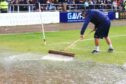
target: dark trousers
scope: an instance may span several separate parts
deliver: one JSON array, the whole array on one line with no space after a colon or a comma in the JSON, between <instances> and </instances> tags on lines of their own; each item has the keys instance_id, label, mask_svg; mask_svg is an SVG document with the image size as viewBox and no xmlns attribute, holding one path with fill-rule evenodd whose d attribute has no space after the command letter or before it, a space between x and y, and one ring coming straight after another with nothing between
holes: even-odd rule
<instances>
[{"instance_id":1,"label":"dark trousers","mask_svg":"<svg viewBox=\"0 0 126 84\"><path fill-rule=\"evenodd\" d=\"M1 12L2 13L7 13L7 10L3 9L0 10Z\"/></svg>"}]
</instances>

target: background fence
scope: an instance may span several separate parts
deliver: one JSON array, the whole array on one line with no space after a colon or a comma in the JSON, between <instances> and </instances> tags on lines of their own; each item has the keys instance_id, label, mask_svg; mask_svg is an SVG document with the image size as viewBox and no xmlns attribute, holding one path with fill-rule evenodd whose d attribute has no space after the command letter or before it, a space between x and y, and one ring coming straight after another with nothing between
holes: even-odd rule
<instances>
[{"instance_id":1,"label":"background fence","mask_svg":"<svg viewBox=\"0 0 126 84\"><path fill-rule=\"evenodd\" d=\"M104 11L122 11L120 9L116 8L111 4L98 4L90 5L87 7L84 6L84 4L41 4L41 10L44 11L80 11L86 9L98 9ZM32 12L37 11L38 7L36 4L10 4L9 8L9 12Z\"/></svg>"}]
</instances>

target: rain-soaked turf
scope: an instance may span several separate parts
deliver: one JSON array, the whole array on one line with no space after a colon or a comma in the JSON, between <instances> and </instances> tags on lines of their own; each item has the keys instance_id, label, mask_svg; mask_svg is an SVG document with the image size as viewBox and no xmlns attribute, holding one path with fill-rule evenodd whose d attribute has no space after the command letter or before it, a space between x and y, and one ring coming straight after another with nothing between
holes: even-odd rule
<instances>
[{"instance_id":1,"label":"rain-soaked turf","mask_svg":"<svg viewBox=\"0 0 126 84\"><path fill-rule=\"evenodd\" d=\"M125 84L126 82L126 64L124 64L126 60L126 52L125 54L126 49L125 45L126 39L125 21L124 19L123 26L119 23L113 24L116 26L112 26L110 33L110 37L112 40L115 51L114 53L107 53L108 46L107 46L105 42L101 42L100 45L101 52L98 54L94 55L90 53L92 50L94 46L93 39L93 34L89 35L89 37L85 38L84 41L81 41L77 43L69 49L68 48L68 52L69 50L75 53L76 55L74 60L72 59L66 61L66 57L64 60L60 60L64 58L61 58L57 60L57 56L54 60L54 56L50 57L50 55L41 55L46 53L49 49L53 49L58 50L63 49L74 41L79 38L79 31L71 31L47 32L46 35L47 39L47 44L46 46L41 43L43 43L43 39L42 38L41 33L37 33L15 34L0 35L0 84ZM44 60L47 59L52 59L53 57L53 60ZM120 65L115 65L118 64L122 64L122 66ZM17 51L21 51L20 53ZM62 26L65 28L67 27ZM40 53L41 51L41 54L37 54ZM10 50L12 49L13 51Z\"/></svg>"}]
</instances>

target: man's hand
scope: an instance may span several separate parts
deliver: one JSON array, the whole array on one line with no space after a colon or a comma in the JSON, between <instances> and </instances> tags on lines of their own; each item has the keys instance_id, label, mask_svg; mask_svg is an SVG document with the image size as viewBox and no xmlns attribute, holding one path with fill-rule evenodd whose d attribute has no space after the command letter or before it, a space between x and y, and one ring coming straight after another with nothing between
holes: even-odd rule
<instances>
[{"instance_id":1,"label":"man's hand","mask_svg":"<svg viewBox=\"0 0 126 84\"><path fill-rule=\"evenodd\" d=\"M83 40L84 39L84 35L80 35L80 39Z\"/></svg>"}]
</instances>

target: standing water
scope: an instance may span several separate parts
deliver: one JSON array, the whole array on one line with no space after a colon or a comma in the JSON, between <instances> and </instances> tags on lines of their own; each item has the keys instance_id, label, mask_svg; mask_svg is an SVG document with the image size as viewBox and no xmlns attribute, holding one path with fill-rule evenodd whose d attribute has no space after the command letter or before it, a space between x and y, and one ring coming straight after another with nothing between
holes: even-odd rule
<instances>
[{"instance_id":1,"label":"standing water","mask_svg":"<svg viewBox=\"0 0 126 84\"><path fill-rule=\"evenodd\" d=\"M5 52L7 53L1 52L0 55L0 84L125 84L126 80L126 69L125 69L121 66L118 65L102 64L90 61L88 62L81 62L77 60L70 58L69 61L64 58L65 60L61 60L62 58L62 57L57 59L60 59L60 61L58 60L54 61L54 57L56 59L53 54L53 61L51 60L44 60L50 57L52 55L43 56L39 54L27 53L19 54L21 53L13 53Z\"/></svg>"}]
</instances>

